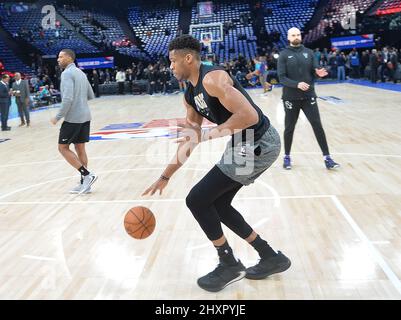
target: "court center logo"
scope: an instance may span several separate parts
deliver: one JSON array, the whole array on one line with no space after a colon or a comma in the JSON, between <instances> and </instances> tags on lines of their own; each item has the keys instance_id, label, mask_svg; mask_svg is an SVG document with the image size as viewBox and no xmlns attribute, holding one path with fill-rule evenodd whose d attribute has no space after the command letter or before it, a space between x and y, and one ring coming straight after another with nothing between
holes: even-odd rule
<instances>
[{"instance_id":1,"label":"court center logo","mask_svg":"<svg viewBox=\"0 0 401 320\"><path fill-rule=\"evenodd\" d=\"M43 5L41 12L43 14L47 14L42 18L41 25L44 30L56 29L56 11L54 6L52 5L45 5L44 7Z\"/></svg>"},{"instance_id":2,"label":"court center logo","mask_svg":"<svg viewBox=\"0 0 401 320\"><path fill-rule=\"evenodd\" d=\"M356 28L356 8L351 5L345 5L341 10L342 15L344 16L341 21L341 26L342 24L343 29L348 30L355 30Z\"/></svg>"}]
</instances>

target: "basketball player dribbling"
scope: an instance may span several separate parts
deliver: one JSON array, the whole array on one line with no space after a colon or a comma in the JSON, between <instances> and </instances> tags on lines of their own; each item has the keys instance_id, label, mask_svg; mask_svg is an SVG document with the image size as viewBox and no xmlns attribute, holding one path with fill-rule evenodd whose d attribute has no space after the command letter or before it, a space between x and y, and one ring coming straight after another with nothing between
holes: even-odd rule
<instances>
[{"instance_id":1,"label":"basketball player dribbling","mask_svg":"<svg viewBox=\"0 0 401 320\"><path fill-rule=\"evenodd\" d=\"M215 246L219 259L219 264L213 271L198 279L198 286L213 293L219 291L228 285L245 277L252 279L263 279L272 274L286 271L292 263L283 253L274 251L265 240L260 237L231 204L234 197L242 187L250 184L275 162L279 155L281 146L279 135L262 112L235 78L231 77L222 67L202 65L200 59L201 46L198 40L187 34L172 40L169 45L169 56L171 63L171 69L178 80L188 80L188 89L184 96L184 105L186 109L186 123L177 141L178 145L177 153L160 177L143 194L153 195L157 190L161 194L172 176L184 163L190 155L195 146L202 142L226 136L232 135L222 158L193 188L186 198L186 204L210 241ZM255 248L261 259L256 265L247 268L236 258L223 233L221 222ZM201 129L203 117L219 125L215 128L205 131Z\"/></svg>"}]
</instances>

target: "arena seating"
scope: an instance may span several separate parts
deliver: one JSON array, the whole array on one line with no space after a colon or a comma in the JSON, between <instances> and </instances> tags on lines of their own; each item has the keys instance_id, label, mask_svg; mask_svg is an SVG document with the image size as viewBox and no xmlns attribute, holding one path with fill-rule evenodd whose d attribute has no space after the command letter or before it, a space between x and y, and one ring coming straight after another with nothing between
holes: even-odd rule
<instances>
[{"instance_id":1,"label":"arena seating","mask_svg":"<svg viewBox=\"0 0 401 320\"><path fill-rule=\"evenodd\" d=\"M150 55L154 57L161 55L167 55L167 47L169 42L174 39L177 33L178 25L179 11L170 7L164 7L161 5L156 8L152 7L130 7L128 11L128 20L135 33L141 39L144 44L144 50Z\"/></svg>"},{"instance_id":2,"label":"arena seating","mask_svg":"<svg viewBox=\"0 0 401 320\"><path fill-rule=\"evenodd\" d=\"M0 38L0 50L1 54L0 57L0 61L3 63L5 70L12 72L18 72L16 71L26 74L31 74L34 72L33 71L29 66L25 65L22 61L18 59L15 55Z\"/></svg>"},{"instance_id":3,"label":"arena seating","mask_svg":"<svg viewBox=\"0 0 401 320\"><path fill-rule=\"evenodd\" d=\"M377 15L382 15L391 14L399 12L401 12L401 0L384 0L379 7L376 12Z\"/></svg>"},{"instance_id":4,"label":"arena seating","mask_svg":"<svg viewBox=\"0 0 401 320\"><path fill-rule=\"evenodd\" d=\"M326 18L321 20L317 26L309 31L304 37L305 43L310 43L316 41L322 37L326 36L325 29L328 26L332 26L333 21L340 21L345 18L347 13L344 9L347 6L352 6L355 10L363 13L372 5L375 0L330 0L326 8L324 15Z\"/></svg>"},{"instance_id":5,"label":"arena seating","mask_svg":"<svg viewBox=\"0 0 401 320\"><path fill-rule=\"evenodd\" d=\"M44 30L43 33L40 32L43 15L40 8L35 5L31 5L28 11L24 12L17 12L13 13L9 16L5 15L5 8L0 8L1 16L5 17L2 21L3 27L15 37L19 36L32 44L45 54L54 55L58 53L61 49L70 47L75 48L77 53L87 53L98 52L99 50L89 43L80 39L74 30L70 30L62 25L58 26L56 29Z\"/></svg>"},{"instance_id":6,"label":"arena seating","mask_svg":"<svg viewBox=\"0 0 401 320\"><path fill-rule=\"evenodd\" d=\"M222 42L212 42L212 50L216 55L220 61L236 58L241 54L248 59L255 57L256 53L256 38L250 20L248 19L250 12L249 4L237 1L237 2L219 4L215 6L215 12L212 17L204 19L200 19L197 13L197 7L193 5L192 12L191 24L200 24L222 22L225 26ZM193 35L200 40L202 31L203 32L207 30L198 28L193 33ZM216 39L216 30L212 36Z\"/></svg>"},{"instance_id":7,"label":"arena seating","mask_svg":"<svg viewBox=\"0 0 401 320\"><path fill-rule=\"evenodd\" d=\"M315 8L316 1L310 0L274 0L270 1L263 1L263 7L266 9L271 9L271 14L265 16L264 18L266 27L268 33L275 31L280 33L280 40L275 44L279 47L283 47L287 45L287 33L290 28L295 27L301 30L303 30L306 23L312 18Z\"/></svg>"},{"instance_id":8,"label":"arena seating","mask_svg":"<svg viewBox=\"0 0 401 320\"><path fill-rule=\"evenodd\" d=\"M87 37L99 44L106 42L117 43L122 41L126 36L117 19L110 14L101 12L96 10L89 12L85 10L80 10L75 7L73 11L69 8L61 8L60 12L71 24L75 25L79 24L81 27L81 32ZM129 46L117 47L116 48L119 53L139 58L146 58L146 54L133 44Z\"/></svg>"}]
</instances>

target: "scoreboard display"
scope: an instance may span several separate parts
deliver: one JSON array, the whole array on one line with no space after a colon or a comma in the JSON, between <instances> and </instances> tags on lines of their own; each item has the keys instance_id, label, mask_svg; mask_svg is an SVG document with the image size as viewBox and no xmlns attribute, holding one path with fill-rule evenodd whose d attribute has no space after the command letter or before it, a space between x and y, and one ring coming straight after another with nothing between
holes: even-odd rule
<instances>
[{"instance_id":1,"label":"scoreboard display","mask_svg":"<svg viewBox=\"0 0 401 320\"><path fill-rule=\"evenodd\" d=\"M209 1L205 2L200 2L196 5L198 5L198 14L199 18L208 18L213 16L213 3L212 1Z\"/></svg>"}]
</instances>

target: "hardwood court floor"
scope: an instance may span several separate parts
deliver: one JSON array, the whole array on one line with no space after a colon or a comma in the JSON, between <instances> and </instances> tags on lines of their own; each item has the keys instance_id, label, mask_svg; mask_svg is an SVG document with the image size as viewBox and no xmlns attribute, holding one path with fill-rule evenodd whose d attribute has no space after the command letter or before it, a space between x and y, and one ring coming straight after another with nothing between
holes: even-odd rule
<instances>
[{"instance_id":1,"label":"hardwood court floor","mask_svg":"<svg viewBox=\"0 0 401 320\"><path fill-rule=\"evenodd\" d=\"M12 132L0 132L0 138L11 139L0 144L0 299L401 299L401 132L401 93L347 84L317 86L318 96L333 96L343 99L344 103L335 105L319 99L320 112L332 155L343 166L337 172L329 172L325 169L320 151L309 124L302 114L297 125L293 146L293 171L284 171L281 166L282 157L252 185L241 190L233 204L270 244L290 257L293 265L288 271L261 281L242 280L217 293L207 293L197 286L196 279L213 269L217 262L217 255L185 205L185 198L190 189L220 158L226 138L199 147L187 163L171 180L163 195L143 198L141 194L160 174L177 147L167 138L144 138L128 139L124 134L111 141L94 140L88 144L89 168L100 175L90 195L77 196L67 193L78 181L77 172L68 165L57 151L58 126L51 126L48 119L57 111L53 109L32 113L32 128L17 128L17 120L11 120ZM91 133L112 124L144 123L157 119L183 118L182 95L157 97L127 96L103 97L92 102L93 119ZM131 239L123 229L123 218L129 207L145 205L156 214L157 224L154 234L142 241ZM260 97L260 90L250 90L252 96L282 135L284 114L280 99L281 89L277 88L267 97ZM226 235L236 254L246 266L254 264L259 257L245 242L227 231Z\"/></svg>"}]
</instances>

